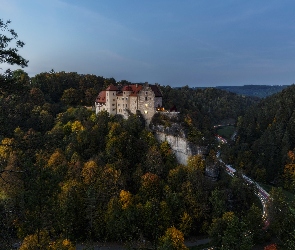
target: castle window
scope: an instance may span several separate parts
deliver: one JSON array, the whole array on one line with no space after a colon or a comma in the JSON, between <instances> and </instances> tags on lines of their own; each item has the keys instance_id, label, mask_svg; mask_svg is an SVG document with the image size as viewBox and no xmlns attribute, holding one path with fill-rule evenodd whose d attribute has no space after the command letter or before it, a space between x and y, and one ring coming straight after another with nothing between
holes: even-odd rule
<instances>
[{"instance_id":1,"label":"castle window","mask_svg":"<svg viewBox=\"0 0 295 250\"><path fill-rule=\"evenodd\" d=\"M145 94L147 95L147 91Z\"/></svg>"},{"instance_id":2,"label":"castle window","mask_svg":"<svg viewBox=\"0 0 295 250\"><path fill-rule=\"evenodd\" d=\"M125 96L125 91L124 94Z\"/></svg>"},{"instance_id":3,"label":"castle window","mask_svg":"<svg viewBox=\"0 0 295 250\"><path fill-rule=\"evenodd\" d=\"M115 99L112 100L115 101Z\"/></svg>"},{"instance_id":4,"label":"castle window","mask_svg":"<svg viewBox=\"0 0 295 250\"><path fill-rule=\"evenodd\" d=\"M114 96L114 93L113 94Z\"/></svg>"},{"instance_id":5,"label":"castle window","mask_svg":"<svg viewBox=\"0 0 295 250\"><path fill-rule=\"evenodd\" d=\"M145 97L145 101L147 101L147 97Z\"/></svg>"},{"instance_id":6,"label":"castle window","mask_svg":"<svg viewBox=\"0 0 295 250\"><path fill-rule=\"evenodd\" d=\"M117 105L120 106L120 104Z\"/></svg>"},{"instance_id":7,"label":"castle window","mask_svg":"<svg viewBox=\"0 0 295 250\"><path fill-rule=\"evenodd\" d=\"M108 97L108 92L107 95Z\"/></svg>"},{"instance_id":8,"label":"castle window","mask_svg":"<svg viewBox=\"0 0 295 250\"><path fill-rule=\"evenodd\" d=\"M112 106L115 106L115 104L112 104Z\"/></svg>"},{"instance_id":9,"label":"castle window","mask_svg":"<svg viewBox=\"0 0 295 250\"><path fill-rule=\"evenodd\" d=\"M143 112L146 114L149 112L146 110Z\"/></svg>"}]
</instances>

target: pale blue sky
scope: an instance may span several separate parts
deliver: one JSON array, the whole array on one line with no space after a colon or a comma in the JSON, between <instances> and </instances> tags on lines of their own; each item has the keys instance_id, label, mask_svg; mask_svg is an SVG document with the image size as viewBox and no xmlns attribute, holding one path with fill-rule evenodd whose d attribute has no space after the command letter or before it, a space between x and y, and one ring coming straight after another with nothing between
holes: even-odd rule
<instances>
[{"instance_id":1,"label":"pale blue sky","mask_svg":"<svg viewBox=\"0 0 295 250\"><path fill-rule=\"evenodd\" d=\"M162 85L179 86L188 85L192 87L203 86L258 84L291 84L295 82L295 0L177 0L0 0L0 18L4 20L11 19L11 25L26 44L24 48L20 50L20 54L30 61L28 67L24 69L30 76L50 70L93 74L105 77L113 77L118 81L125 79L132 82L156 82ZM0 66L5 69L5 65Z\"/></svg>"}]
</instances>

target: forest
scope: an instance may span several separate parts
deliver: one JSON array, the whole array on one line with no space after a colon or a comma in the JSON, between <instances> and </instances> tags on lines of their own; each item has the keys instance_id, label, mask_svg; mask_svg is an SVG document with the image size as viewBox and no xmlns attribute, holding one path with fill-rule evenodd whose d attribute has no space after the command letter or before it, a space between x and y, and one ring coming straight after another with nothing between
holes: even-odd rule
<instances>
[{"instance_id":1,"label":"forest","mask_svg":"<svg viewBox=\"0 0 295 250\"><path fill-rule=\"evenodd\" d=\"M208 149L207 155L195 155L190 157L186 166L177 163L174 153L167 142L158 142L150 128L145 127L140 113L134 114L125 119L118 115L112 116L105 112L95 113L92 108L97 94L111 84L120 85L129 84L127 80L117 81L113 78L69 72L43 72L31 77L22 69L13 71L7 70L0 75L0 249L12 249L15 242L20 242L18 246L20 250L39 249L75 249L75 244L82 242L121 242L131 247L137 242L137 249L186 249L185 240L191 238L210 238L210 245L216 249L251 249L258 244L269 244L268 249L294 249L295 239L295 227L294 202L285 198L285 191L294 192L295 179L294 171L295 153L293 119L295 88L291 86L279 93L264 99L242 96L215 88L193 89L187 86L176 88L161 86L165 110L175 106L180 113L179 122L187 132L187 139L196 144L203 143ZM266 228L262 216L262 207L255 193L255 186L244 183L242 172L255 180L273 186L270 191L269 212L270 225ZM227 124L229 120L234 122L237 132L236 139L222 145L215 140L216 130L214 125ZM28 62L16 53L6 53L6 47L2 46L1 62L26 66ZM217 156L219 151L225 163L232 164L241 173L232 178L226 174ZM219 179L214 181L205 175L205 168L213 164L220 168ZM168 126L172 121L166 121L161 121ZM2 28L10 24L1 22Z\"/></svg>"},{"instance_id":2,"label":"forest","mask_svg":"<svg viewBox=\"0 0 295 250\"><path fill-rule=\"evenodd\" d=\"M105 111L96 115L94 111L83 105L87 105L87 94L93 89L99 90L111 80L94 76L80 75L74 73L54 72L42 73L30 79L22 69L2 75L1 104L1 143L0 148L1 170L1 184L2 240L18 238L25 240L20 249L26 249L37 240L44 250L52 239L57 248L66 239L72 242L87 240L128 242L134 240L144 239L157 246L166 240L165 233L170 232L174 238L179 234L183 237L202 234L206 234L210 227L212 216L221 216L229 206L236 217L246 217L246 212L254 203L251 212L260 219L259 205L253 194L237 181L228 179L217 183L211 181L203 174L207 161L214 161L214 151L205 159L200 156L193 156L188 166L178 165L168 142L158 143L150 129L145 128L140 115L132 115L126 120L119 116L110 116ZM196 100L202 101L211 96L209 105L213 113L222 113L234 117L240 112L230 106L238 109L244 105L242 101L229 105L225 100L234 95L212 89L196 92ZM212 134L210 128L214 121L214 115L205 115L206 108L200 108L197 118L181 103L173 103L183 110L183 115L194 118L183 120L188 128L192 127L204 134ZM175 93L168 87L163 87L163 95L182 96L189 95L190 89L185 88ZM229 194L237 201L231 205L227 199ZM174 97L168 98L167 105L171 105ZM241 198L238 190L243 190L245 196ZM216 108L227 110L226 112L216 110ZM232 183L229 189L227 182ZM76 95L69 95L70 91ZM221 197L223 202L219 204Z\"/></svg>"},{"instance_id":3,"label":"forest","mask_svg":"<svg viewBox=\"0 0 295 250\"><path fill-rule=\"evenodd\" d=\"M280 92L284 89L288 87L288 85L246 85L242 86L217 86L216 88L220 89L225 90L236 93L240 95L251 96L255 96L260 98L264 98L268 96L272 95L278 92Z\"/></svg>"}]
</instances>

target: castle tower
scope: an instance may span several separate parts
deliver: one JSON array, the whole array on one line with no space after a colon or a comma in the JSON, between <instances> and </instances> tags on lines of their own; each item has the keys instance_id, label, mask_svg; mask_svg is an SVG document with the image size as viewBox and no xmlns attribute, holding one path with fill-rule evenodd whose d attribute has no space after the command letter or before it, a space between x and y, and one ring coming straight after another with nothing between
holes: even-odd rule
<instances>
[{"instance_id":1,"label":"castle tower","mask_svg":"<svg viewBox=\"0 0 295 250\"><path fill-rule=\"evenodd\" d=\"M117 97L116 95L118 91L118 88L112 84L106 89L106 110L107 110L109 114L115 115L117 112L116 107Z\"/></svg>"}]
</instances>

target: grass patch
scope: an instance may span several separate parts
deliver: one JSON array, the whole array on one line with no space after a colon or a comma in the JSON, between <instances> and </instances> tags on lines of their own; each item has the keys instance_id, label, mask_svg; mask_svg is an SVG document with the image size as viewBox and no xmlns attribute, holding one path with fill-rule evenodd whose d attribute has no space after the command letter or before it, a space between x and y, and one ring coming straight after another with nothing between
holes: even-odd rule
<instances>
[{"instance_id":1,"label":"grass patch","mask_svg":"<svg viewBox=\"0 0 295 250\"><path fill-rule=\"evenodd\" d=\"M217 131L217 134L226 139L230 139L231 137L234 133L236 128L233 126L222 126L224 127L220 127Z\"/></svg>"}]
</instances>

